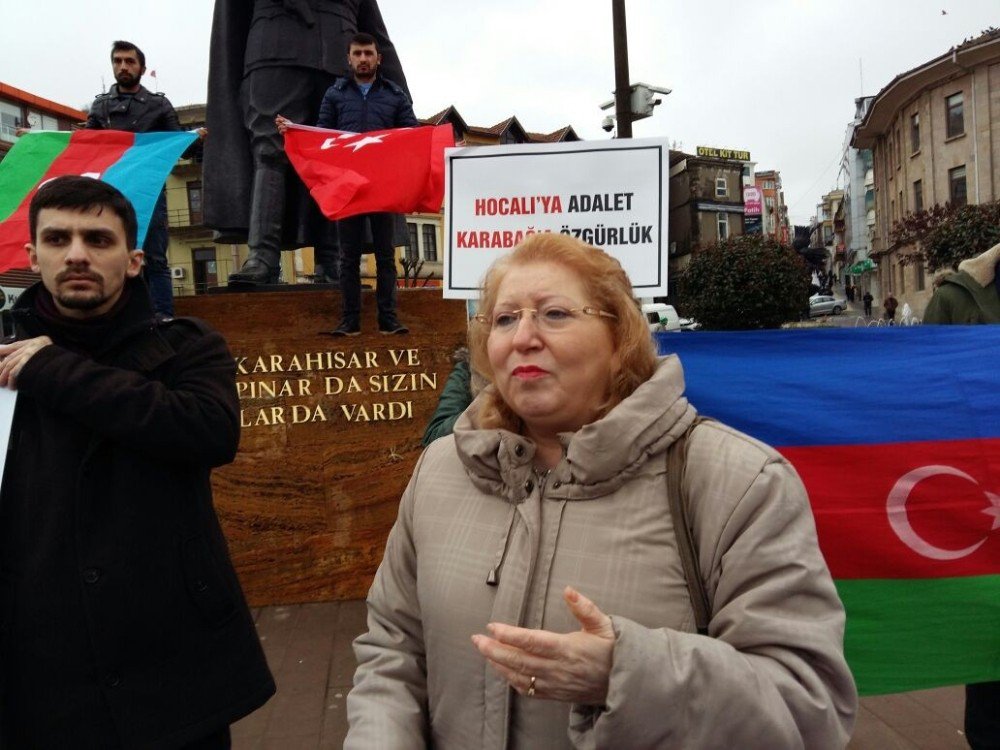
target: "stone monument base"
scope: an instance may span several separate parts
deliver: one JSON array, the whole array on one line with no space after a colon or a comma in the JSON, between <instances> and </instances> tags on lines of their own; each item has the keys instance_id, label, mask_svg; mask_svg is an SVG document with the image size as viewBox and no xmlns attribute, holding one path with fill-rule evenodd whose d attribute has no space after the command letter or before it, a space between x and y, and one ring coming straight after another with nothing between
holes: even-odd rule
<instances>
[{"instance_id":1,"label":"stone monument base","mask_svg":"<svg viewBox=\"0 0 1000 750\"><path fill-rule=\"evenodd\" d=\"M452 366L451 354L465 342L467 322L465 301L443 299L439 289L399 289L398 316L411 329L408 335L383 335L378 333L374 291L364 290L361 336L338 338L327 335L340 319L341 295L328 287L317 290L211 294L175 299L176 314L203 318L223 333L236 360L242 431L239 453L233 463L214 471L215 502L245 594L252 606L362 598L366 595L397 512L398 502L422 448L420 440Z\"/></svg>"}]
</instances>

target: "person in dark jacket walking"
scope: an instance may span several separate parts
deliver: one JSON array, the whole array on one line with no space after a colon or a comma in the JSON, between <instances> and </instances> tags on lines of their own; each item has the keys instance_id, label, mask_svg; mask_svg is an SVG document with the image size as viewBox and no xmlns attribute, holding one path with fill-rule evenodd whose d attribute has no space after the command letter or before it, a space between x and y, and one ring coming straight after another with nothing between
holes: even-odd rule
<instances>
[{"instance_id":1,"label":"person in dark jacket walking","mask_svg":"<svg viewBox=\"0 0 1000 750\"><path fill-rule=\"evenodd\" d=\"M977 256L964 260L959 264L957 272L944 278L934 293L924 313L923 322L927 324L1000 324L1000 243ZM966 685L965 728L966 738L972 750L995 750L1000 747L1000 681Z\"/></svg>"},{"instance_id":2,"label":"person in dark jacket walking","mask_svg":"<svg viewBox=\"0 0 1000 750\"><path fill-rule=\"evenodd\" d=\"M862 298L863 303L864 307L864 316L870 318L872 315L872 306L874 298L870 291L866 291Z\"/></svg>"},{"instance_id":3,"label":"person in dark jacket walking","mask_svg":"<svg viewBox=\"0 0 1000 750\"><path fill-rule=\"evenodd\" d=\"M0 387L18 391L0 499L0 747L51 750L66 748L229 748L229 724L259 707L274 693L274 686L212 504L210 469L233 460L240 436L234 360L220 334L196 319L156 320L141 278L135 213L130 203L111 185L85 177L66 176L53 179L36 193L29 208L30 262L42 281L24 292L12 312L15 340L0 344Z\"/></svg>"},{"instance_id":4,"label":"person in dark jacket walking","mask_svg":"<svg viewBox=\"0 0 1000 750\"><path fill-rule=\"evenodd\" d=\"M151 92L139 83L146 69L144 52L131 42L120 40L113 42L111 59L116 82L108 92L98 95L93 102L85 127L89 129L106 129L140 133L182 130L176 111L163 94ZM167 257L169 242L165 192L161 190L153 211L142 248L146 267L146 276L155 311L166 318L174 315L172 282ZM207 132L203 127L196 131L202 139Z\"/></svg>"},{"instance_id":5,"label":"person in dark jacket walking","mask_svg":"<svg viewBox=\"0 0 1000 750\"><path fill-rule=\"evenodd\" d=\"M420 126L409 98L401 86L379 74L381 58L375 37L360 32L351 39L348 50L348 60L352 75L339 80L327 90L323 98L317 123L319 127L349 131L357 133L394 128ZM393 215L389 213L373 213L349 217L338 222L342 257L341 264L341 286L343 302L343 318L331 334L338 336L353 336L360 334L361 289L360 266L366 223L370 228L376 261L376 288L379 331L386 334L405 334L409 331L398 319L396 311L396 267L393 243ZM280 114L275 121L279 133L284 133L291 121Z\"/></svg>"},{"instance_id":6,"label":"person in dark jacket walking","mask_svg":"<svg viewBox=\"0 0 1000 750\"><path fill-rule=\"evenodd\" d=\"M898 306L898 302L891 292L890 292L883 302L884 314L885 319L891 325L895 325L895 314Z\"/></svg>"}]
</instances>

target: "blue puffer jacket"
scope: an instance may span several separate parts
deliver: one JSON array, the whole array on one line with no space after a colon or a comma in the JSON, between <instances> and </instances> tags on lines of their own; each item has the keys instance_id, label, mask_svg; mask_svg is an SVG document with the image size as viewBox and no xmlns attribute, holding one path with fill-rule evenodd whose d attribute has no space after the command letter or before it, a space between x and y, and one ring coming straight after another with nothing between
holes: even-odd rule
<instances>
[{"instance_id":1,"label":"blue puffer jacket","mask_svg":"<svg viewBox=\"0 0 1000 750\"><path fill-rule=\"evenodd\" d=\"M317 125L321 127L356 132L363 132L401 127L416 127L420 124L415 117L409 97L401 87L390 80L377 76L367 96L363 96L360 89L352 78L340 78L324 93Z\"/></svg>"}]
</instances>

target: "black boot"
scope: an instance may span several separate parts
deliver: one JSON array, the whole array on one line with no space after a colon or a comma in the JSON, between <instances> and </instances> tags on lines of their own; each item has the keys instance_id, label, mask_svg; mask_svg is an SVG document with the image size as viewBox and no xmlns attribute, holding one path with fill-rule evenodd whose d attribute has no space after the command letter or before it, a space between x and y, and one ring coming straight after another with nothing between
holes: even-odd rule
<instances>
[{"instance_id":1,"label":"black boot","mask_svg":"<svg viewBox=\"0 0 1000 750\"><path fill-rule=\"evenodd\" d=\"M258 258L250 257L243 265L239 272L230 274L229 279L229 283L246 284L271 284L278 283L280 269L271 267Z\"/></svg>"},{"instance_id":2,"label":"black boot","mask_svg":"<svg viewBox=\"0 0 1000 750\"><path fill-rule=\"evenodd\" d=\"M255 172L250 214L248 243L251 253L239 272L229 275L229 283L254 285L277 283L280 271L281 240L285 198L285 175L284 168L259 166Z\"/></svg>"}]
</instances>

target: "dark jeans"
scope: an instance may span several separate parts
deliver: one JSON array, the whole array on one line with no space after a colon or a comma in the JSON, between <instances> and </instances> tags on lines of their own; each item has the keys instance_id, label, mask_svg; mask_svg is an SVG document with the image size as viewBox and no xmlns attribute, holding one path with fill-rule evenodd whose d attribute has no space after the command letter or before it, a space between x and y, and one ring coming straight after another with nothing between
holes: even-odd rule
<instances>
[{"instance_id":1,"label":"dark jeans","mask_svg":"<svg viewBox=\"0 0 1000 750\"><path fill-rule=\"evenodd\" d=\"M1000 750L1000 681L966 685L965 727L966 738L972 750Z\"/></svg>"},{"instance_id":2,"label":"dark jeans","mask_svg":"<svg viewBox=\"0 0 1000 750\"><path fill-rule=\"evenodd\" d=\"M370 223L376 261L376 291L379 325L387 325L396 318L396 281L397 277L393 244L393 213L375 213L342 219L338 222L342 257L341 264L341 286L343 301L343 316L346 321L354 323L360 320L361 299L360 263L364 248L365 224Z\"/></svg>"},{"instance_id":3,"label":"dark jeans","mask_svg":"<svg viewBox=\"0 0 1000 750\"><path fill-rule=\"evenodd\" d=\"M143 244L145 266L144 272L155 312L170 317L174 316L172 284L167 258L167 252L169 241L165 192L161 191L154 208Z\"/></svg>"}]
</instances>

